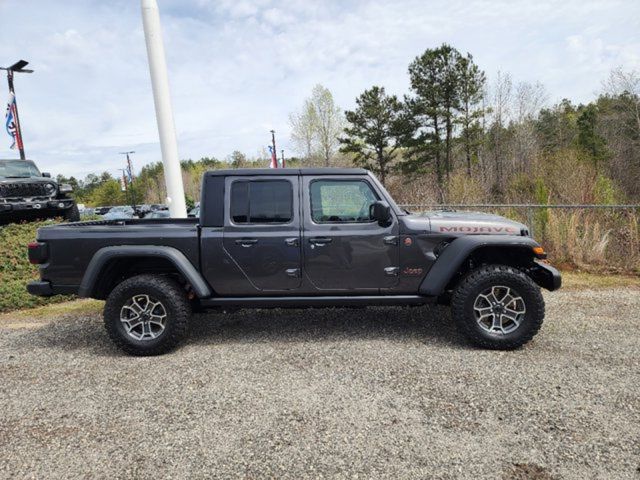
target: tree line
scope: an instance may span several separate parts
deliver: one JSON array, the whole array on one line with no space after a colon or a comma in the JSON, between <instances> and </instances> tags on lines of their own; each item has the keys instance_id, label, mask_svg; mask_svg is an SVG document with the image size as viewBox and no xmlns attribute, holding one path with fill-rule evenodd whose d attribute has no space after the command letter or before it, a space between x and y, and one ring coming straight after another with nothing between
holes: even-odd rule
<instances>
[{"instance_id":1,"label":"tree line","mask_svg":"<svg viewBox=\"0 0 640 480\"><path fill-rule=\"evenodd\" d=\"M425 200L443 202L459 201L471 195L475 201L497 202L510 200L546 202L553 199L572 202L639 201L640 194L640 75L617 68L603 84L602 91L594 101L577 105L567 99L549 107L547 93L542 83L515 82L510 75L499 71L491 85L485 73L475 62L471 53L463 54L450 45L444 44L416 57L407 67L410 89L403 97L387 93L384 86L373 85L355 99L355 108L340 116L329 91L317 85L301 110L291 115L292 139L305 163L312 164L353 164L370 169L385 183L402 185L401 195L407 192L407 184L412 186L404 201ZM319 119L322 111L336 112L329 117L334 143L322 141ZM558 179L578 178L580 185L563 185Z\"/></svg>"},{"instance_id":2,"label":"tree line","mask_svg":"<svg viewBox=\"0 0 640 480\"><path fill-rule=\"evenodd\" d=\"M317 84L297 112L290 113L291 141L297 155L287 159L288 166L359 166L373 170L397 199L403 203L518 202L612 203L640 201L640 74L619 69L611 72L597 98L586 104L576 104L567 98L549 106L547 92L541 83L515 80L507 73L498 72L491 82L469 52L464 54L446 43L438 47L426 50L408 65L409 91L401 96L388 93L383 85L373 85L357 96L353 109L344 111L337 106L329 89ZM126 203L161 203L165 196L162 164L157 162L143 167L127 194L121 190L119 180L106 173L88 176L83 180L60 177L60 181L72 184L78 201L93 205L114 205ZM202 173L208 169L265 167L269 160L266 151L250 158L238 150L224 159L206 158L181 162L188 204L198 198Z\"/></svg>"}]
</instances>

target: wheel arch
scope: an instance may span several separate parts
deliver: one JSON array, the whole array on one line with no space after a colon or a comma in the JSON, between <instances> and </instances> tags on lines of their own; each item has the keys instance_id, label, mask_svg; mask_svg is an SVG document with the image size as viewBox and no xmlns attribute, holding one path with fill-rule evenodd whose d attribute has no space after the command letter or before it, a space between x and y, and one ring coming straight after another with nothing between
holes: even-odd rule
<instances>
[{"instance_id":1,"label":"wheel arch","mask_svg":"<svg viewBox=\"0 0 640 480\"><path fill-rule=\"evenodd\" d=\"M205 298L211 296L212 292L210 287L199 272L182 252L172 247L164 246L150 246L128 245L126 246L117 246L105 247L97 251L94 255L86 269L78 291L79 297L90 297L104 299L118 282L133 275L145 273L170 274L177 275L190 285L195 295L199 298Z\"/></svg>"},{"instance_id":2,"label":"wheel arch","mask_svg":"<svg viewBox=\"0 0 640 480\"><path fill-rule=\"evenodd\" d=\"M423 295L439 296L450 290L467 272L480 265L493 263L507 265L521 269L526 273L539 285L550 290L559 288L559 275L556 270L551 267L537 263L533 248L540 246L537 242L529 237L518 237L491 235L469 235L453 239L441 252L421 283L419 293Z\"/></svg>"}]
</instances>

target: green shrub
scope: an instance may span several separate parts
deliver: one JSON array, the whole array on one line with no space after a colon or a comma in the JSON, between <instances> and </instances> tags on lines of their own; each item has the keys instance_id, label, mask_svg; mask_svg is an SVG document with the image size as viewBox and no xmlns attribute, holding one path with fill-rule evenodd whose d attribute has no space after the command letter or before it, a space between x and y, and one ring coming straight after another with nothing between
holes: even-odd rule
<instances>
[{"instance_id":1,"label":"green shrub","mask_svg":"<svg viewBox=\"0 0 640 480\"><path fill-rule=\"evenodd\" d=\"M32 280L39 279L38 267L29 263L27 255L27 244L36 239L36 232L39 227L58 223L53 220L8 225L0 228L0 312L3 312L64 301L72 298L68 296L58 296L46 298L30 295L26 290L26 284Z\"/></svg>"}]
</instances>

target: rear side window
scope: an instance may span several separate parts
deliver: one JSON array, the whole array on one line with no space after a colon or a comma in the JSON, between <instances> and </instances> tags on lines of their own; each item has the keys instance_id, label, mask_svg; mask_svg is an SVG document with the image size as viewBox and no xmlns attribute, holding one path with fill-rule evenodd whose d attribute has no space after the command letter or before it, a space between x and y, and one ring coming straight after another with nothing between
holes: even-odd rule
<instances>
[{"instance_id":1,"label":"rear side window","mask_svg":"<svg viewBox=\"0 0 640 480\"><path fill-rule=\"evenodd\" d=\"M285 180L269 180L265 181L236 181L232 183L231 191L230 210L231 220L237 224L257 224L286 223L291 221L293 214L293 191L292 184Z\"/></svg>"}]
</instances>

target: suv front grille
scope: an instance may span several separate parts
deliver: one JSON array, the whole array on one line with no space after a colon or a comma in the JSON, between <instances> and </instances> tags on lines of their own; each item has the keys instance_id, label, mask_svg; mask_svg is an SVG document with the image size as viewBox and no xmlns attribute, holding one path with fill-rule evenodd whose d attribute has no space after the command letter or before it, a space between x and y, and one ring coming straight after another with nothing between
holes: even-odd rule
<instances>
[{"instance_id":1,"label":"suv front grille","mask_svg":"<svg viewBox=\"0 0 640 480\"><path fill-rule=\"evenodd\" d=\"M0 197L11 197L22 198L27 197L48 196L45 190L45 184L41 183L19 183L14 184L0 184Z\"/></svg>"}]
</instances>

